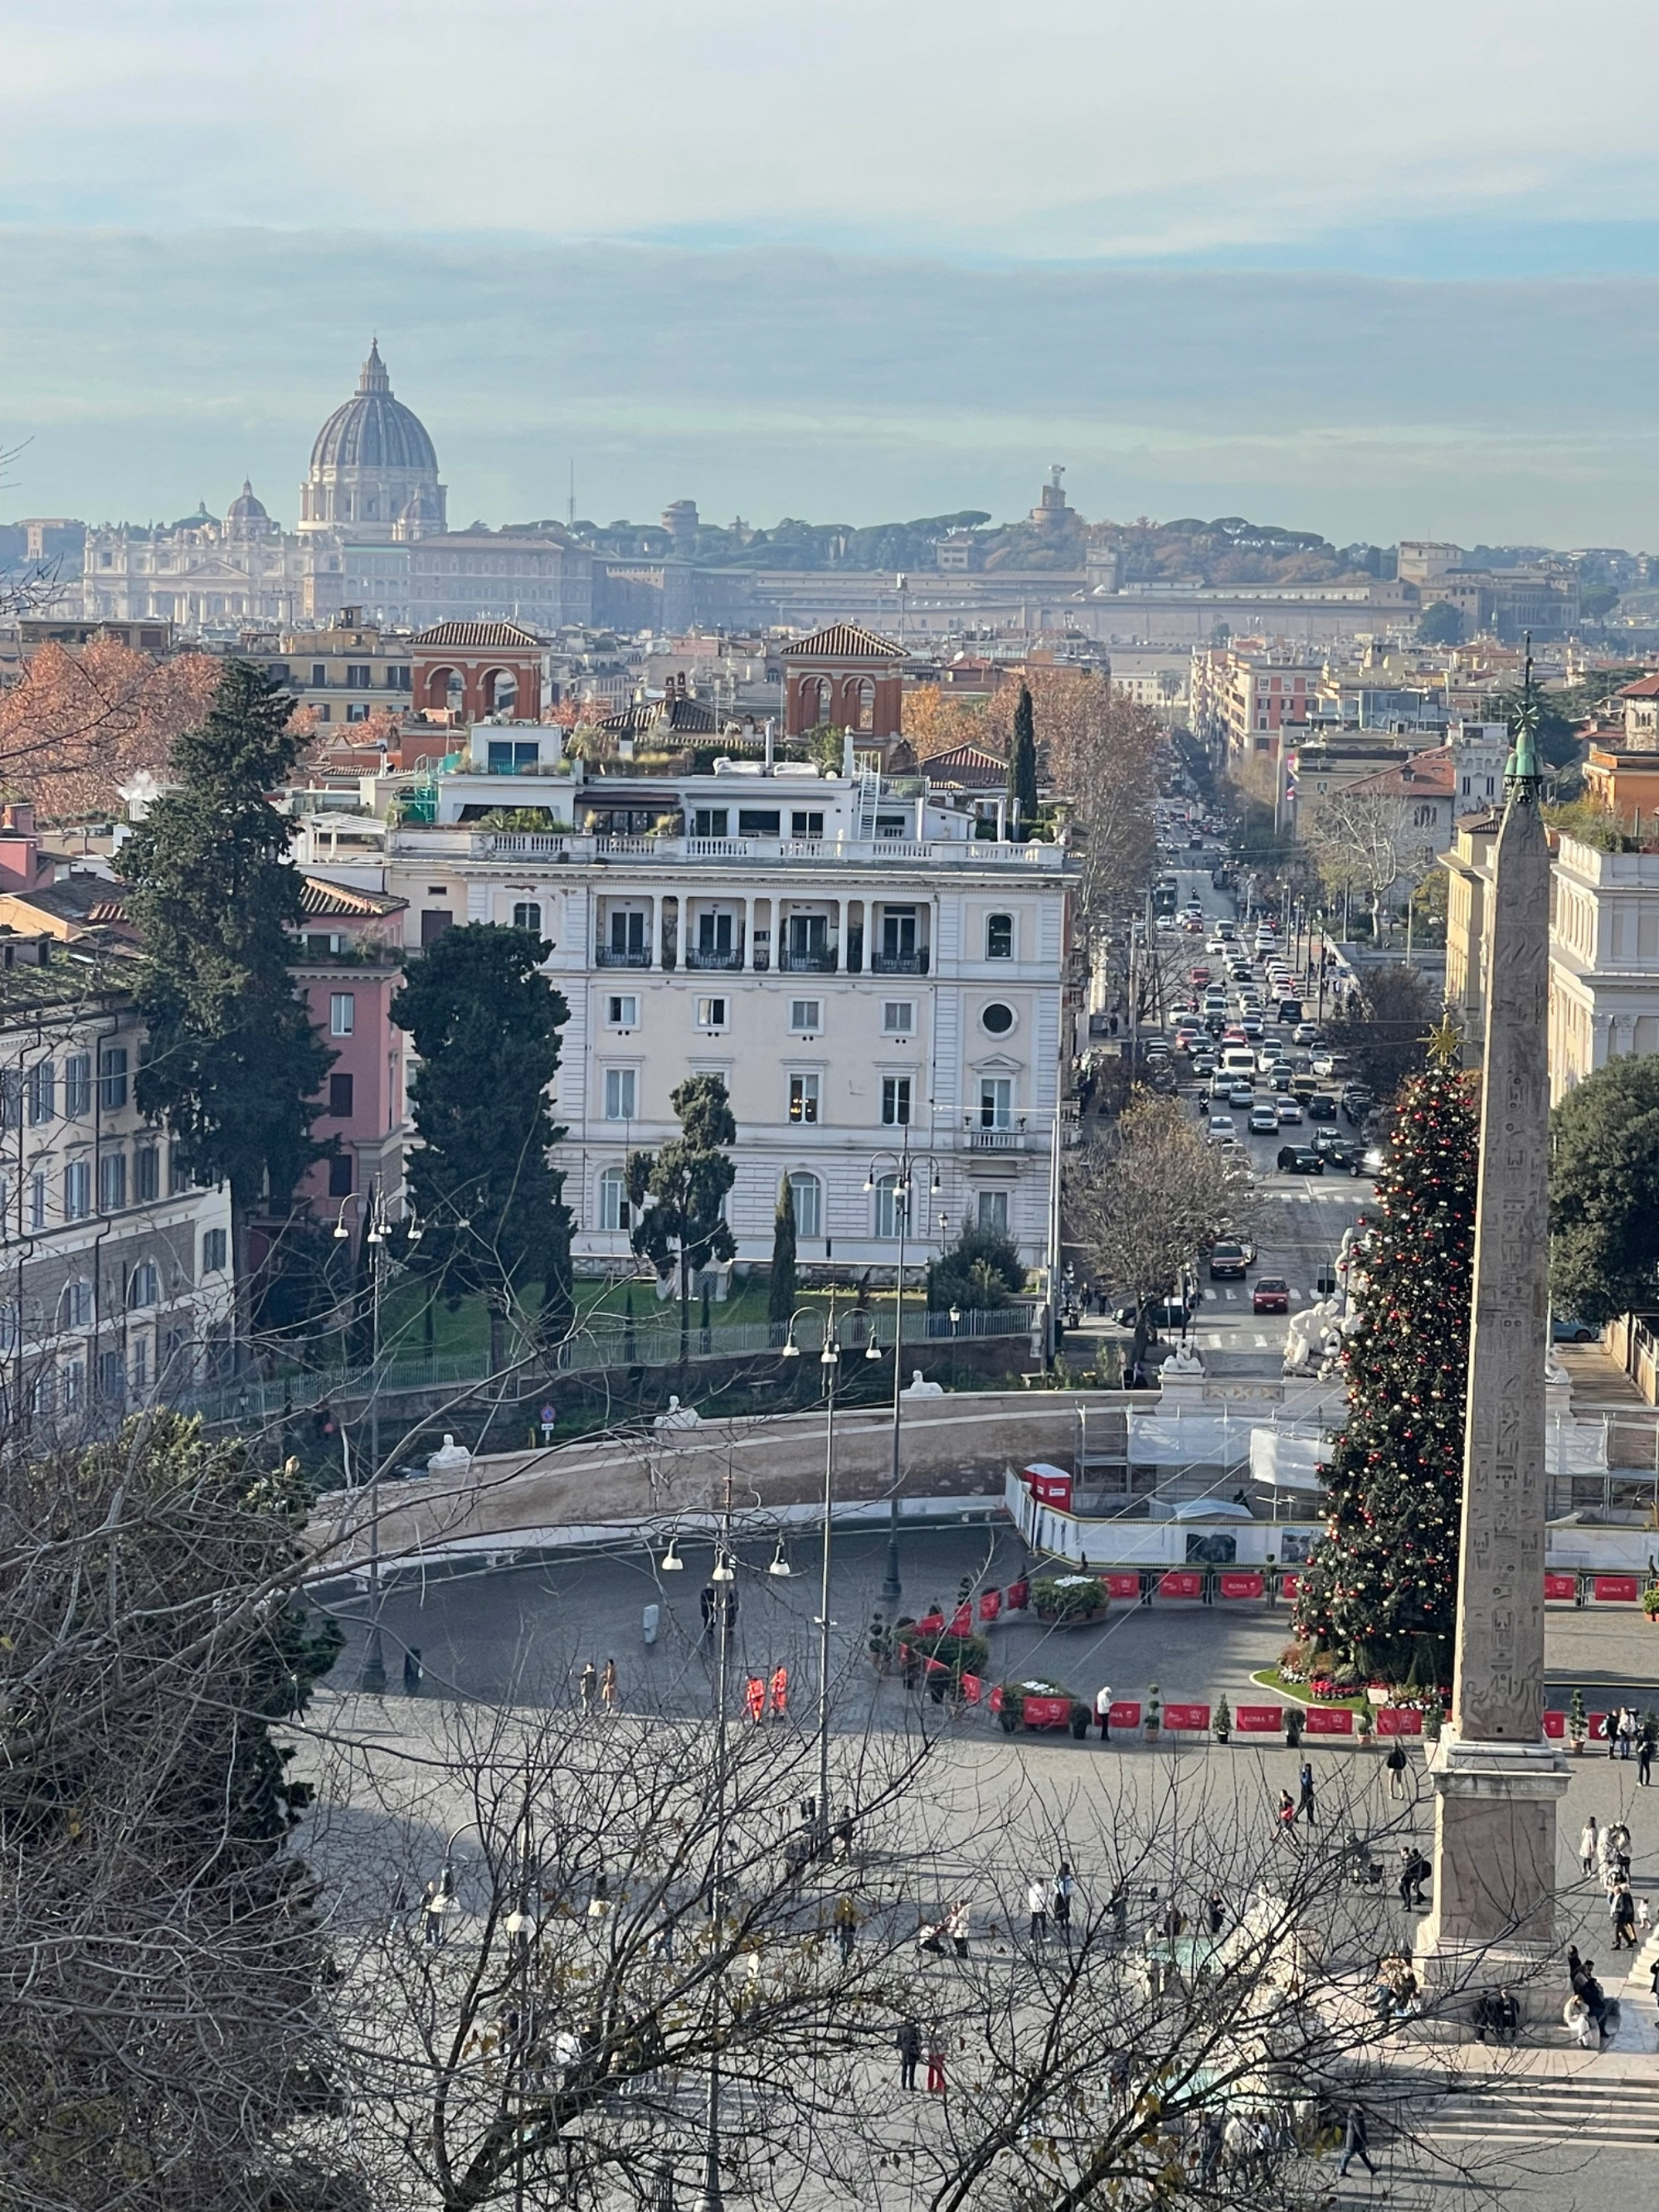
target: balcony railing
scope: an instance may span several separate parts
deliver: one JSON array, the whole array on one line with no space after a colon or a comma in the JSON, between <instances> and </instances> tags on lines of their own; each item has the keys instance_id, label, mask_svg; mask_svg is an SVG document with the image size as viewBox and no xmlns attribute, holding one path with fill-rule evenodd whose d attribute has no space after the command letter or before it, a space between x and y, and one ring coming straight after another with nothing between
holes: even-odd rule
<instances>
[{"instance_id":1,"label":"balcony railing","mask_svg":"<svg viewBox=\"0 0 1659 2212\"><path fill-rule=\"evenodd\" d=\"M912 952L903 953L877 953L872 957L871 964L872 973L878 975L927 975L928 971L929 952L926 947Z\"/></svg>"},{"instance_id":2,"label":"balcony railing","mask_svg":"<svg viewBox=\"0 0 1659 2212\"><path fill-rule=\"evenodd\" d=\"M970 1126L965 1132L966 1146L969 1151L1009 1152L1024 1151L1026 1147L1026 1132L1019 1127Z\"/></svg>"},{"instance_id":3,"label":"balcony railing","mask_svg":"<svg viewBox=\"0 0 1659 2212\"><path fill-rule=\"evenodd\" d=\"M832 945L817 950L785 950L779 955L780 972L795 973L831 974L836 971L837 951Z\"/></svg>"},{"instance_id":4,"label":"balcony railing","mask_svg":"<svg viewBox=\"0 0 1659 2212\"><path fill-rule=\"evenodd\" d=\"M827 866L918 864L936 867L1018 866L1046 873L1076 872L1077 860L1068 848L1051 843L1002 842L977 839L915 841L885 838L763 839L751 837L703 838L663 836L586 836L577 831L514 832L475 830L471 825L411 823L392 826L386 833L392 851L424 856L451 849L479 860L568 859L572 863L600 859L637 859L661 863L739 862L762 866L787 863Z\"/></svg>"},{"instance_id":5,"label":"balcony railing","mask_svg":"<svg viewBox=\"0 0 1659 2212\"><path fill-rule=\"evenodd\" d=\"M651 965L649 951L645 948L620 948L601 945L596 953L596 964L602 968L611 968L644 969Z\"/></svg>"},{"instance_id":6,"label":"balcony railing","mask_svg":"<svg viewBox=\"0 0 1659 2212\"><path fill-rule=\"evenodd\" d=\"M744 966L744 956L738 950L708 950L693 948L688 950L684 958L687 969L727 972L740 971Z\"/></svg>"}]
</instances>

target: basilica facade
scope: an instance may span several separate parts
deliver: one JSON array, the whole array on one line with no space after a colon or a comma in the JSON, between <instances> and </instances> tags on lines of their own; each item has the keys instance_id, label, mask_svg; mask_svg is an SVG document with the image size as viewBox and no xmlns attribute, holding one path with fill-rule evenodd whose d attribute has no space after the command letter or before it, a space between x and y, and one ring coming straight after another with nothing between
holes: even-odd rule
<instances>
[{"instance_id":1,"label":"basilica facade","mask_svg":"<svg viewBox=\"0 0 1659 2212\"><path fill-rule=\"evenodd\" d=\"M314 440L295 532L283 532L246 483L221 521L205 509L169 526L108 526L88 531L83 576L67 610L88 620L167 619L184 632L227 638L241 628L327 623L349 605L386 628L419 628L440 620L498 617L546 631L592 619L592 563L588 553L555 525L516 532L447 530L447 496L431 437L414 411L396 398L376 342L362 368L356 392L330 416Z\"/></svg>"}]
</instances>

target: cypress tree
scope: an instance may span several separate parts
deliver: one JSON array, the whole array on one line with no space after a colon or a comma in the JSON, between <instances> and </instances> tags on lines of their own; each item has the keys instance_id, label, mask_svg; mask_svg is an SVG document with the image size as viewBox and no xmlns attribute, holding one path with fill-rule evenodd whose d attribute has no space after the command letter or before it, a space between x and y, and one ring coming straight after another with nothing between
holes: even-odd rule
<instances>
[{"instance_id":1,"label":"cypress tree","mask_svg":"<svg viewBox=\"0 0 1659 2212\"><path fill-rule=\"evenodd\" d=\"M1036 822L1038 811L1037 774L1033 706L1029 686L1022 684L1014 716L1012 744L1008 764L1006 787L1012 830L1029 832Z\"/></svg>"},{"instance_id":2,"label":"cypress tree","mask_svg":"<svg viewBox=\"0 0 1659 2212\"><path fill-rule=\"evenodd\" d=\"M268 676L244 662L228 663L204 722L176 741L170 763L179 786L157 799L117 858L143 950L136 1001L148 1027L149 1052L135 1084L139 1108L170 1127L176 1164L197 1180L228 1183L235 1242L238 1299L247 1297L247 1225L256 1206L285 1216L298 1180L323 1150L310 1136L324 1076L334 1055L315 1029L289 975L290 929L301 920L301 878L286 858L293 826L268 798L292 773L301 743L289 726L293 703Z\"/></svg>"},{"instance_id":3,"label":"cypress tree","mask_svg":"<svg viewBox=\"0 0 1659 2212\"><path fill-rule=\"evenodd\" d=\"M492 1369L504 1364L507 1320L517 1297L533 1282L542 1285L540 1332L550 1341L562 1335L568 1317L570 1216L562 1203L563 1175L552 1165L552 1150L565 1132L553 1122L545 1094L560 1062L561 1031L568 1007L538 966L544 949L534 932L490 925L449 928L410 964L391 1010L393 1023L411 1034L420 1064L409 1088L412 1117L421 1144L409 1154L407 1182L423 1232L408 1256L418 1273L436 1279L452 1310L465 1295L483 1293L490 1318Z\"/></svg>"},{"instance_id":4,"label":"cypress tree","mask_svg":"<svg viewBox=\"0 0 1659 2212\"><path fill-rule=\"evenodd\" d=\"M768 1316L772 1342L783 1343L795 1307L797 1243L796 1220L792 1184L787 1172L781 1179L775 1213L774 1240L769 1288Z\"/></svg>"},{"instance_id":5,"label":"cypress tree","mask_svg":"<svg viewBox=\"0 0 1659 2212\"><path fill-rule=\"evenodd\" d=\"M1355 1292L1361 1318L1345 1350L1349 1401L1348 1420L1324 1470L1328 1492L1328 1526L1298 1585L1297 1632L1370 1674L1401 1683L1413 1667L1443 1685L1450 1679L1457 1580L1478 1149L1478 1096L1475 1079L1458 1072L1445 1052L1402 1087L1372 1218L1351 1263L1364 1273Z\"/></svg>"}]
</instances>

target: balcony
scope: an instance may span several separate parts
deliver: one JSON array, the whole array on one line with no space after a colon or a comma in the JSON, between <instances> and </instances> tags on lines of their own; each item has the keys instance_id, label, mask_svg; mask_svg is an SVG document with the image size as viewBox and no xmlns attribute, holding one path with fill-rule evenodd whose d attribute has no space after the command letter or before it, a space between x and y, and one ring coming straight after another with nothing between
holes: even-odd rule
<instances>
[{"instance_id":1,"label":"balcony","mask_svg":"<svg viewBox=\"0 0 1659 2212\"><path fill-rule=\"evenodd\" d=\"M907 953L878 953L872 957L871 971L876 975L924 975L928 973L929 952L926 947Z\"/></svg>"},{"instance_id":2,"label":"balcony","mask_svg":"<svg viewBox=\"0 0 1659 2212\"><path fill-rule=\"evenodd\" d=\"M685 955L685 967L690 970L721 972L738 972L744 969L744 957L741 951L689 949Z\"/></svg>"},{"instance_id":3,"label":"balcony","mask_svg":"<svg viewBox=\"0 0 1659 2212\"><path fill-rule=\"evenodd\" d=\"M645 948L620 948L601 945L596 951L596 964L601 968L643 969L650 968L651 961L649 951Z\"/></svg>"},{"instance_id":4,"label":"balcony","mask_svg":"<svg viewBox=\"0 0 1659 2212\"><path fill-rule=\"evenodd\" d=\"M970 1125L964 1132L964 1147L971 1152L1012 1153L1024 1152L1027 1148L1026 1131L1021 1127L987 1127Z\"/></svg>"},{"instance_id":5,"label":"balcony","mask_svg":"<svg viewBox=\"0 0 1659 2212\"><path fill-rule=\"evenodd\" d=\"M837 951L836 947L827 946L817 950L784 950L779 956L779 972L805 974L834 974L837 969Z\"/></svg>"}]
</instances>

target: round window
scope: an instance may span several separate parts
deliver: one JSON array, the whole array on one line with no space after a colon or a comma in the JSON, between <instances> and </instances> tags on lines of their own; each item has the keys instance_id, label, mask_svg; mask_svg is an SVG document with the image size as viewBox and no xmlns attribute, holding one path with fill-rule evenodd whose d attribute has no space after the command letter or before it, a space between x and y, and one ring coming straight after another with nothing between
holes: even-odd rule
<instances>
[{"instance_id":1,"label":"round window","mask_svg":"<svg viewBox=\"0 0 1659 2212\"><path fill-rule=\"evenodd\" d=\"M981 1018L982 1025L988 1033L1000 1036L1006 1033L1013 1026L1015 1016L1012 1009L1004 1002L992 1002L984 1007Z\"/></svg>"}]
</instances>

